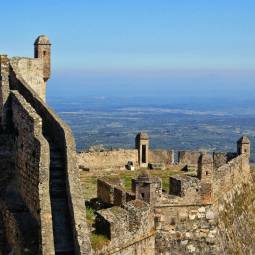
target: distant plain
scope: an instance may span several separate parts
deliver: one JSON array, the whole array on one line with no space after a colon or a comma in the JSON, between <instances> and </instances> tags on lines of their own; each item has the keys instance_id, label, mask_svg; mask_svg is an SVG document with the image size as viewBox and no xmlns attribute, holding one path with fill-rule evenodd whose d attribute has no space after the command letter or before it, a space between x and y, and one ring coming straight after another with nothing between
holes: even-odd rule
<instances>
[{"instance_id":1,"label":"distant plain","mask_svg":"<svg viewBox=\"0 0 255 255\"><path fill-rule=\"evenodd\" d=\"M150 137L150 144L152 148L170 148L176 150L182 150L189 149L215 151L234 151L236 141L242 134L246 134L250 137L252 144L252 151L255 152L255 102L253 98L255 94L255 87L247 77L238 77L238 79L222 77L209 80L207 76L194 79L182 78L158 78L124 77L95 76L75 77L70 76L65 77L57 76L48 84L48 102L52 107L71 127L75 136L78 150L85 150L96 144L102 144L107 148L134 148L134 139L137 132L142 131L148 132ZM252 152L252 159L255 160L255 154Z\"/></svg>"}]
</instances>

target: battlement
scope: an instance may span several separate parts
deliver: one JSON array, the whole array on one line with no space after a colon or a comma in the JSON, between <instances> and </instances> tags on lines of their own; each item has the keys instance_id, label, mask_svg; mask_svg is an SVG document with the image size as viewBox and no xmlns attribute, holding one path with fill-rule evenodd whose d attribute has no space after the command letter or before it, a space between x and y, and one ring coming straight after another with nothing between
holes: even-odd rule
<instances>
[{"instance_id":1,"label":"battlement","mask_svg":"<svg viewBox=\"0 0 255 255\"><path fill-rule=\"evenodd\" d=\"M12 144L5 148L11 147L11 156L7 162L0 154L1 160L6 164L0 165L0 180L6 180L1 185L0 203L6 212L10 211L15 216L11 218L0 210L0 218L4 225L4 235L6 239L5 251L20 254L19 250L30 246L37 250L33 254L51 255L63 252L75 254L91 254L91 247L85 217L85 206L83 206L82 192L78 175L78 168L76 164L76 155L75 142L70 129L48 106L45 102L46 88L46 82L50 76L50 44L46 36L39 36L35 43L35 58L14 57L9 59L7 55L0 55L0 131L2 136L9 136ZM37 234L33 243L29 244L29 237L26 232L26 228ZM35 224L31 225L27 219L20 224L19 220L26 210L26 218L35 220ZM12 235L10 225L12 221L17 228L18 238Z\"/></svg>"}]
</instances>

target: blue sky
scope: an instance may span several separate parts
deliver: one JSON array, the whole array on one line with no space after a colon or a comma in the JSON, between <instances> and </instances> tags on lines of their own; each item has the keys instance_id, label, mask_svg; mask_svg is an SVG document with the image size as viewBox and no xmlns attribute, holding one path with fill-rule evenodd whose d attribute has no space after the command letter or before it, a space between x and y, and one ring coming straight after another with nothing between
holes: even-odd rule
<instances>
[{"instance_id":1,"label":"blue sky","mask_svg":"<svg viewBox=\"0 0 255 255\"><path fill-rule=\"evenodd\" d=\"M129 0L45 0L41 1L19 0L6 1L1 0L1 34L0 45L1 53L6 53L10 55L21 55L28 56L33 54L33 41L39 33L48 35L53 45L52 53L54 70L58 71L73 70L81 71L88 70L95 72L121 71L126 72L165 72L169 70L233 70L255 70L255 0Z\"/></svg>"}]
</instances>

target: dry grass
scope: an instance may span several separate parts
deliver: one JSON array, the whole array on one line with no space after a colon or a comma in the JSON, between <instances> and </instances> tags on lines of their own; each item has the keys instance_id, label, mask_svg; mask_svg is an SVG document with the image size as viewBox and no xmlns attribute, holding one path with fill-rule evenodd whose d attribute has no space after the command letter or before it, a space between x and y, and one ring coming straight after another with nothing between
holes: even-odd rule
<instances>
[{"instance_id":1,"label":"dry grass","mask_svg":"<svg viewBox=\"0 0 255 255\"><path fill-rule=\"evenodd\" d=\"M90 237L92 248L95 250L99 250L103 248L103 246L105 246L109 241L104 235L94 234L96 233L91 233Z\"/></svg>"}]
</instances>

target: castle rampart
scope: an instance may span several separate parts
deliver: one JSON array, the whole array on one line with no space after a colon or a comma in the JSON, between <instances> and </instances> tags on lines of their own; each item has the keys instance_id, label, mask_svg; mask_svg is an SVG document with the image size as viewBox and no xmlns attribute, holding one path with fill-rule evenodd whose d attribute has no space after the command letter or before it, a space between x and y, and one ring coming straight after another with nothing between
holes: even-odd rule
<instances>
[{"instance_id":1,"label":"castle rampart","mask_svg":"<svg viewBox=\"0 0 255 255\"><path fill-rule=\"evenodd\" d=\"M1 73L2 81L6 82L1 84L1 100L2 128L6 130L8 128L9 132L13 132L15 139L14 153L19 161L15 160L15 168L17 179L21 183L20 190L26 204L31 212L37 220L39 225L41 238L40 245L40 253L49 255L64 250L72 251L76 254L91 254L91 249L85 217L85 208L82 197L82 193L79 180L75 144L70 128L65 125L62 121L44 102L43 85L41 82L43 77L44 86L50 74L50 61L40 60L39 54L36 59L18 58L9 59L5 56L1 56ZM59 217L69 217L63 233L66 235L59 235L57 224ZM65 208L66 214L59 213L60 208ZM58 241L65 237L64 246ZM60 199L58 197L59 189L63 189ZM53 239L51 231L51 223L53 226ZM49 178L51 185L47 185ZM62 178L60 182L55 178ZM42 89L41 92L37 89Z\"/></svg>"},{"instance_id":2,"label":"castle rampart","mask_svg":"<svg viewBox=\"0 0 255 255\"><path fill-rule=\"evenodd\" d=\"M107 233L101 233L107 235L110 241L101 251L106 251L112 254L115 254L115 245L120 250L116 254L122 254L120 251L127 252L126 247L129 247L133 252L134 247L143 248L142 242L135 240L151 240L155 237L155 250L153 254L168 254L172 252L180 254L220 254L222 251L222 241L218 238L220 229L222 235L224 235L218 224L221 219L219 212L225 209L220 209L219 202L222 203L222 193L227 194L236 187L242 184L247 185L251 180L251 175L249 161L249 149L240 154L236 153L208 153L200 152L195 154L193 163L197 162L197 173L190 175L188 173L169 177L169 194L162 192L162 188L158 181L154 177L150 176L150 170L142 171L137 178L132 180L132 192L136 195L130 203L124 199L119 203L114 203L115 185L109 185L100 192L105 196L110 196L112 202L107 205L111 207L100 211L96 219L104 223L104 228L99 224L95 229L107 229ZM120 219L125 219L129 217L125 209L127 205L137 200L141 200L146 203L153 209L149 217L154 216L154 223L151 230L157 234L150 236L147 231L147 237L143 234L138 234L137 239L134 238L133 244L129 243L128 231L130 231L129 226L126 225L126 219L123 224ZM125 236L125 241L116 245L119 241L118 236L120 232ZM138 218L139 207L136 210L131 218ZM137 228L143 228L141 223L136 222ZM121 196L125 193L125 189L121 187ZM120 182L117 182L116 187L122 186ZM116 222L119 222L120 227L117 227ZM98 182L99 187L102 182ZM185 155L194 155L189 153Z\"/></svg>"},{"instance_id":3,"label":"castle rampart","mask_svg":"<svg viewBox=\"0 0 255 255\"><path fill-rule=\"evenodd\" d=\"M54 254L53 233L50 203L50 197L48 192L50 179L49 172L50 159L49 156L49 146L47 141L42 134L42 121L35 111L17 91L11 92L12 114L12 120L16 135L16 148L15 157L17 176L20 192L30 211L40 224L41 232L41 247L44 254Z\"/></svg>"},{"instance_id":4,"label":"castle rampart","mask_svg":"<svg viewBox=\"0 0 255 255\"><path fill-rule=\"evenodd\" d=\"M69 206L70 214L73 218L74 225L73 232L75 236L77 252L81 252L81 254L86 254L90 248L86 228L86 222L84 216L84 212L81 207L82 201L82 192L80 188L79 179L76 171L78 170L75 159L76 155L75 144L70 128L66 126L58 116L44 103L42 99L37 96L36 92L33 91L20 75L19 71L16 66L11 66L10 80L11 82L11 88L18 90L20 94L24 97L42 119L42 129L43 135L51 139L58 147L65 160L65 166L66 170ZM74 195L74 200L69 196Z\"/></svg>"},{"instance_id":5,"label":"castle rampart","mask_svg":"<svg viewBox=\"0 0 255 255\"><path fill-rule=\"evenodd\" d=\"M215 200L217 200L222 194L223 193L228 191L232 189L235 185L243 183L247 183L250 179L251 175L250 174L250 169L249 158L245 155L241 155L233 159L226 164L215 170L215 173L213 179L213 189Z\"/></svg>"}]
</instances>

